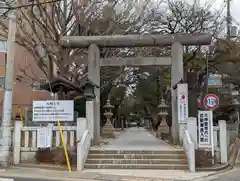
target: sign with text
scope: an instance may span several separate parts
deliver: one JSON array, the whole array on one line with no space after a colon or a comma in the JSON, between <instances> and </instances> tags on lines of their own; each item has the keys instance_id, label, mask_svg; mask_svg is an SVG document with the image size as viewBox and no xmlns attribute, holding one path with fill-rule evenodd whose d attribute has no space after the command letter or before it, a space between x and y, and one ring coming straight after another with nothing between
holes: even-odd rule
<instances>
[{"instance_id":1,"label":"sign with text","mask_svg":"<svg viewBox=\"0 0 240 181\"><path fill-rule=\"evenodd\" d=\"M186 123L188 116L188 85L186 84L178 84L177 87L177 103L178 119L178 123Z\"/></svg>"},{"instance_id":2,"label":"sign with text","mask_svg":"<svg viewBox=\"0 0 240 181\"><path fill-rule=\"evenodd\" d=\"M52 127L40 127L39 129L38 127L37 134L37 147L40 148L45 148L52 147Z\"/></svg>"},{"instance_id":3,"label":"sign with text","mask_svg":"<svg viewBox=\"0 0 240 181\"><path fill-rule=\"evenodd\" d=\"M213 119L212 110L207 110L209 111L198 111L198 133L199 147L202 148L212 148L213 146Z\"/></svg>"},{"instance_id":4,"label":"sign with text","mask_svg":"<svg viewBox=\"0 0 240 181\"><path fill-rule=\"evenodd\" d=\"M33 101L33 108L32 110L33 118L32 120L36 122L58 121L73 121L74 119L74 104L72 100L49 100L45 101Z\"/></svg>"},{"instance_id":5,"label":"sign with text","mask_svg":"<svg viewBox=\"0 0 240 181\"><path fill-rule=\"evenodd\" d=\"M203 104L205 108L210 109L216 109L219 105L219 99L217 95L213 94L209 94L205 96L203 100Z\"/></svg>"}]
</instances>

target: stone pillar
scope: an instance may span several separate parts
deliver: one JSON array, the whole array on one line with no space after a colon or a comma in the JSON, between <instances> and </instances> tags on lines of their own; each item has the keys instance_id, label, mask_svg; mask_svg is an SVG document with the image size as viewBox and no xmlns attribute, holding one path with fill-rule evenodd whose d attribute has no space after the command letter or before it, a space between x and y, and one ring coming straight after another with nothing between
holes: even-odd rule
<instances>
[{"instance_id":1,"label":"stone pillar","mask_svg":"<svg viewBox=\"0 0 240 181\"><path fill-rule=\"evenodd\" d=\"M87 124L87 128L89 131L92 145L94 142L93 140L94 136L94 125L95 121L94 123L95 118L94 115L95 117L94 111L95 113L95 104L93 100L87 100L86 103L86 116Z\"/></svg>"},{"instance_id":2,"label":"stone pillar","mask_svg":"<svg viewBox=\"0 0 240 181\"><path fill-rule=\"evenodd\" d=\"M176 42L172 45L171 52L171 58L172 62L171 71L171 85L173 86L177 84L181 79L183 79L184 74L183 73L183 48L181 44L177 42ZM177 98L176 100L177 93L175 89L174 91L171 87L172 93L172 128L171 132L172 134L173 144L178 144L179 142L179 127L177 117Z\"/></svg>"},{"instance_id":3,"label":"stone pillar","mask_svg":"<svg viewBox=\"0 0 240 181\"><path fill-rule=\"evenodd\" d=\"M219 131L220 129L219 133L220 139L219 138L220 146L220 156L221 164L226 164L228 161L228 152L227 137L227 130L226 121L224 120L220 120L218 121L219 127Z\"/></svg>"},{"instance_id":4,"label":"stone pillar","mask_svg":"<svg viewBox=\"0 0 240 181\"><path fill-rule=\"evenodd\" d=\"M198 131L197 126L197 119L194 117L189 117L187 120L187 129L189 133L190 137L191 136L193 143L194 141L195 149L199 148L198 147L198 139L197 135Z\"/></svg>"},{"instance_id":5,"label":"stone pillar","mask_svg":"<svg viewBox=\"0 0 240 181\"><path fill-rule=\"evenodd\" d=\"M88 79L91 81L96 85L100 87L100 52L98 46L94 45L96 44L91 44L88 49ZM94 108L93 115L94 113L94 118L93 139L93 143L96 144L94 145L99 144L100 140L100 88L94 87L94 89L95 99L93 100Z\"/></svg>"}]
</instances>

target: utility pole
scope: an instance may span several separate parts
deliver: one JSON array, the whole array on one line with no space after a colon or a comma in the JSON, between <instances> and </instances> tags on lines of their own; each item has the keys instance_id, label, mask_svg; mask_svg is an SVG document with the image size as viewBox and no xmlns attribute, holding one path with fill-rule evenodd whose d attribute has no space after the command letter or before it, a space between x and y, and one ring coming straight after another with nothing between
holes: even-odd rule
<instances>
[{"instance_id":1,"label":"utility pole","mask_svg":"<svg viewBox=\"0 0 240 181\"><path fill-rule=\"evenodd\" d=\"M226 0L227 4L227 15L226 19L227 23L227 40L230 40L231 38L231 31L232 21L231 12L231 8L230 4L231 0Z\"/></svg>"},{"instance_id":2,"label":"utility pole","mask_svg":"<svg viewBox=\"0 0 240 181\"><path fill-rule=\"evenodd\" d=\"M8 32L7 47L7 59L6 70L5 81L4 94L3 107L2 128L2 143L1 162L2 166L7 167L9 164L10 149L11 135L11 128L12 108L12 104L13 76L13 72L15 56L15 48L16 28L16 15L14 10L13 10L8 13L9 24Z\"/></svg>"}]
</instances>

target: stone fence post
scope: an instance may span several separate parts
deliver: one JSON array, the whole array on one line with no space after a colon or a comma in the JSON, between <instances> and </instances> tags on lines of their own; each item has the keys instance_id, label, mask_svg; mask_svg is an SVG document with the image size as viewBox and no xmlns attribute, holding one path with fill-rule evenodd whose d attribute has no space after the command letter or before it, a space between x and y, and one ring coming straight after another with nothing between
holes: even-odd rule
<instances>
[{"instance_id":1,"label":"stone fence post","mask_svg":"<svg viewBox=\"0 0 240 181\"><path fill-rule=\"evenodd\" d=\"M192 140L194 144L195 150L198 148L198 141L197 137L198 139L197 135L198 131L197 126L197 119L194 117L189 117L187 120L187 129L189 133L189 136L190 134Z\"/></svg>"},{"instance_id":2,"label":"stone fence post","mask_svg":"<svg viewBox=\"0 0 240 181\"><path fill-rule=\"evenodd\" d=\"M13 141L13 164L15 165L20 163L20 155L21 149L20 151L21 147L21 133L22 121L20 120L15 120L14 128Z\"/></svg>"},{"instance_id":3,"label":"stone fence post","mask_svg":"<svg viewBox=\"0 0 240 181\"><path fill-rule=\"evenodd\" d=\"M88 125L86 118L77 118L77 126L76 133L77 139L75 140L80 141L81 141L83 135L85 130L88 129L89 131L88 127L87 123Z\"/></svg>"},{"instance_id":4,"label":"stone fence post","mask_svg":"<svg viewBox=\"0 0 240 181\"><path fill-rule=\"evenodd\" d=\"M219 134L220 150L220 156L221 164L226 164L228 161L228 152L227 137L227 130L226 121L224 120L219 120L219 123L218 121L220 131L219 131L220 133Z\"/></svg>"}]
</instances>

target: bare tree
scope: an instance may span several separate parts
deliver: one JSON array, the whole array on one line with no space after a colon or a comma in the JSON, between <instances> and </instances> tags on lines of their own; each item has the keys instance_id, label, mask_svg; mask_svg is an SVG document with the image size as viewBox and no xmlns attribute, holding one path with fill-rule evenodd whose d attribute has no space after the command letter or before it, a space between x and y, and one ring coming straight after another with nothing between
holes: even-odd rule
<instances>
[{"instance_id":1,"label":"bare tree","mask_svg":"<svg viewBox=\"0 0 240 181\"><path fill-rule=\"evenodd\" d=\"M43 1L37 0L31 1L27 4L24 4L19 0L15 3L13 8L18 7L18 13L17 26L18 30L17 35L17 43L26 49L35 59L36 63L49 80L53 78L53 67L56 65L62 75L63 74L71 72L71 75L81 73L84 68L81 64L81 61L75 62L74 57L80 53L84 58L87 50L81 49L75 50L65 49L60 45L59 40L60 36L67 35L77 35L86 36L108 34L123 34L134 30L138 31L136 27L141 27L144 18L148 13L148 9L152 6L154 1L141 1L141 3L135 0L131 1L125 0L98 0L88 1L84 0L80 1L70 0L59 0L46 3L40 3ZM7 38L8 27L5 19L1 19L0 24L2 36ZM117 50L101 50L103 56L116 56L121 51ZM21 69L23 73L27 74L28 73L23 66ZM29 76L34 76L31 72Z\"/></svg>"}]
</instances>

